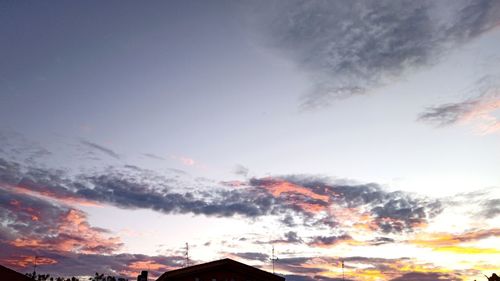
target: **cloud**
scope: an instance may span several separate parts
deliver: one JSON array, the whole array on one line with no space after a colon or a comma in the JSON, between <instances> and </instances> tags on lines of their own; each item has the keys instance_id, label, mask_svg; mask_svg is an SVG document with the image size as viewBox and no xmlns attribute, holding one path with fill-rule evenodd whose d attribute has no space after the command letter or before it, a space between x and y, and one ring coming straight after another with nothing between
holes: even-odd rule
<instances>
[{"instance_id":1,"label":"cloud","mask_svg":"<svg viewBox=\"0 0 500 281\"><path fill-rule=\"evenodd\" d=\"M500 237L500 228L493 228L491 229L484 229L474 230L466 232L456 234L446 233L432 233L422 234L420 238L410 241L410 243L422 246L437 248L440 248L448 246L453 246L469 242L473 242L481 240L492 237Z\"/></svg>"},{"instance_id":2,"label":"cloud","mask_svg":"<svg viewBox=\"0 0 500 281\"><path fill-rule=\"evenodd\" d=\"M37 272L61 276L84 275L92 274L97 271L115 275L134 277L142 270L149 270L153 276L158 276L165 271L178 267L182 264L184 257L170 256L150 256L134 254L117 254L123 245L119 238L113 236L105 229L91 226L88 221L87 216L83 211L55 203L33 195L13 192L8 189L2 188L0 194L0 249L0 262L21 272L31 271L35 256L37 256Z\"/></svg>"},{"instance_id":3,"label":"cloud","mask_svg":"<svg viewBox=\"0 0 500 281\"><path fill-rule=\"evenodd\" d=\"M234 169L234 174L239 175L245 177L247 177L249 172L249 170L247 167L237 164Z\"/></svg>"},{"instance_id":4,"label":"cloud","mask_svg":"<svg viewBox=\"0 0 500 281\"><path fill-rule=\"evenodd\" d=\"M298 244L303 243L303 241L295 231L289 231L285 233L283 238L279 239L272 240L268 242L262 243L265 244Z\"/></svg>"},{"instance_id":5,"label":"cloud","mask_svg":"<svg viewBox=\"0 0 500 281\"><path fill-rule=\"evenodd\" d=\"M1 240L11 245L21 248L32 248L41 249L59 252L68 252L92 254L108 254L116 251L122 247L122 244L118 238L110 236L106 230L93 227L88 223L86 214L79 210L51 203L45 200L35 197L23 194L17 194L3 188L0 197L0 220L4 223L0 226Z\"/></svg>"},{"instance_id":6,"label":"cloud","mask_svg":"<svg viewBox=\"0 0 500 281\"><path fill-rule=\"evenodd\" d=\"M184 260L184 256L152 256L140 254L135 254L125 253L101 255L103 254L90 254L61 252L57 252L44 249L24 248L19 248L6 244L0 242L2 249L0 253L0 262L20 272L31 272L35 255L37 258L37 273L48 273L52 276L87 276L92 275L96 272L135 279L141 270L148 270L150 278L158 277L166 271L182 267Z\"/></svg>"},{"instance_id":7,"label":"cloud","mask_svg":"<svg viewBox=\"0 0 500 281\"><path fill-rule=\"evenodd\" d=\"M483 209L481 213L482 216L488 219L491 219L497 217L499 214L500 216L500 199L489 199L484 202L484 205Z\"/></svg>"},{"instance_id":8,"label":"cloud","mask_svg":"<svg viewBox=\"0 0 500 281\"><path fill-rule=\"evenodd\" d=\"M270 178L253 178L236 189L230 186L213 184L210 189L193 189L181 182L174 182L151 171L127 168L123 171L116 168L73 176L69 176L63 171L21 166L20 164L0 159L0 180L3 185L14 192L36 195L56 200L60 203L101 204L108 204L123 208L134 208L150 209L169 214L190 214L224 217L241 216L253 219L264 216L275 216L285 223L300 223L311 226L342 227L363 227L367 230L394 233L408 232L425 225L429 219L440 213L442 209L440 202L402 192L388 192L376 184L342 185L331 183L328 179L294 175Z\"/></svg>"},{"instance_id":9,"label":"cloud","mask_svg":"<svg viewBox=\"0 0 500 281\"><path fill-rule=\"evenodd\" d=\"M316 275L312 277L310 276L299 275L289 274L291 275L286 275L286 280L293 281L351 281L354 279L336 278L332 278L319 275Z\"/></svg>"},{"instance_id":10,"label":"cloud","mask_svg":"<svg viewBox=\"0 0 500 281\"><path fill-rule=\"evenodd\" d=\"M472 270L459 270L455 271L436 266L428 263L424 264L416 260L405 257L391 259L357 256L347 256L343 257L335 256L316 256L312 257L304 257L284 258L277 264L278 272L287 272L287 281L289 276L295 280L342 280L341 261L344 261L345 268L344 269L346 280L447 280L464 280L464 276L470 277L475 275L479 272Z\"/></svg>"},{"instance_id":11,"label":"cloud","mask_svg":"<svg viewBox=\"0 0 500 281\"><path fill-rule=\"evenodd\" d=\"M248 260L266 262L270 260L269 255L261 253L255 252L243 252L239 253L234 253L230 255L234 256Z\"/></svg>"},{"instance_id":12,"label":"cloud","mask_svg":"<svg viewBox=\"0 0 500 281\"><path fill-rule=\"evenodd\" d=\"M218 187L208 192L203 191L183 192L172 191L167 185L171 181L155 174L140 170L123 172L118 170L110 170L100 173L79 175L75 177L70 177L62 172L32 167L22 168L19 164L0 159L0 181L2 185L14 190L25 190L42 196L71 202L78 199L87 201L113 205L123 208L140 208L151 209L165 213L185 213L202 214L210 216L229 217L237 215L253 218L265 215L282 213L281 207L268 193L250 188L241 188L237 190L229 190Z\"/></svg>"},{"instance_id":13,"label":"cloud","mask_svg":"<svg viewBox=\"0 0 500 281\"><path fill-rule=\"evenodd\" d=\"M162 157L154 154L148 153L144 153L143 155L149 158L157 160L164 160L166 159Z\"/></svg>"},{"instance_id":14,"label":"cloud","mask_svg":"<svg viewBox=\"0 0 500 281\"><path fill-rule=\"evenodd\" d=\"M378 237L374 239L370 241L369 240L369 244L377 246L396 242L394 239L386 237Z\"/></svg>"},{"instance_id":15,"label":"cloud","mask_svg":"<svg viewBox=\"0 0 500 281\"><path fill-rule=\"evenodd\" d=\"M300 175L291 175L274 178L256 179L250 180L250 184L267 190L294 208L310 214L324 213L328 214L314 223L319 223L328 218L327 225L335 226L330 220L334 219L336 223L360 223L362 227L373 230L377 229L385 233L399 233L413 230L426 224L428 219L433 218L442 211L442 206L439 200L433 200L403 192L388 192L376 184L345 185L332 183L327 179Z\"/></svg>"},{"instance_id":16,"label":"cloud","mask_svg":"<svg viewBox=\"0 0 500 281\"><path fill-rule=\"evenodd\" d=\"M449 103L427 108L426 110L419 115L418 120L438 127L442 127L457 124L471 124L476 126L478 131L482 134L487 134L500 131L500 120L493 114L500 111L500 82L490 77L484 77L476 82L476 91L479 91L474 96L463 101L453 103Z\"/></svg>"},{"instance_id":17,"label":"cloud","mask_svg":"<svg viewBox=\"0 0 500 281\"><path fill-rule=\"evenodd\" d=\"M120 155L114 151L110 149L92 142L90 142L85 140L81 140L80 143L86 146L105 154L111 157L116 159L120 159Z\"/></svg>"},{"instance_id":18,"label":"cloud","mask_svg":"<svg viewBox=\"0 0 500 281\"><path fill-rule=\"evenodd\" d=\"M346 234L341 234L343 235L325 236L319 236L315 237L308 243L310 246L319 247L326 247L336 245L343 242L352 240L352 237Z\"/></svg>"},{"instance_id":19,"label":"cloud","mask_svg":"<svg viewBox=\"0 0 500 281\"><path fill-rule=\"evenodd\" d=\"M500 21L500 2L492 0L445 1L314 1L294 0L296 1L265 1L257 16L260 31L271 45L282 52L302 69L307 72L314 83L313 89L304 96L302 106L308 109L329 106L335 99L364 94L393 80L401 78L412 71L435 63L445 52L465 43L498 25Z\"/></svg>"},{"instance_id":20,"label":"cloud","mask_svg":"<svg viewBox=\"0 0 500 281\"><path fill-rule=\"evenodd\" d=\"M411 273L406 273L399 277L390 280L393 281L426 281L447 280L451 281L456 280L461 280L463 279L458 276L456 276L452 274L446 274L438 272L409 272Z\"/></svg>"}]
</instances>

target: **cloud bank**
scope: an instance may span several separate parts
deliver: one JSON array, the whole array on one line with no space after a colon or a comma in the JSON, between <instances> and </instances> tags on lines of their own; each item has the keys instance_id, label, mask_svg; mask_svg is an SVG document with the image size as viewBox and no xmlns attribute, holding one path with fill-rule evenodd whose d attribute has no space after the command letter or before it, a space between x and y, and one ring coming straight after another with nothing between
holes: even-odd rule
<instances>
[{"instance_id":1,"label":"cloud bank","mask_svg":"<svg viewBox=\"0 0 500 281\"><path fill-rule=\"evenodd\" d=\"M186 191L183 186L179 187L171 186L168 180L153 173L135 168L131 170L126 165L125 170L114 169L88 174L82 174L70 177L63 172L33 167L24 167L17 163L0 158L0 181L4 188L24 193L33 193L64 202L87 204L107 204L130 209L150 209L169 214L191 214L222 217L242 216L251 219L267 216L285 217L290 216L306 225L315 224L329 224L324 221L328 219L340 222L355 220L365 224L370 230L386 233L407 232L426 224L427 220L440 213L442 204L437 200L431 200L402 192L388 192L376 184L348 185L333 184L321 178L298 176L290 176L266 178L253 178L239 187L213 186L209 189Z\"/></svg>"}]
</instances>

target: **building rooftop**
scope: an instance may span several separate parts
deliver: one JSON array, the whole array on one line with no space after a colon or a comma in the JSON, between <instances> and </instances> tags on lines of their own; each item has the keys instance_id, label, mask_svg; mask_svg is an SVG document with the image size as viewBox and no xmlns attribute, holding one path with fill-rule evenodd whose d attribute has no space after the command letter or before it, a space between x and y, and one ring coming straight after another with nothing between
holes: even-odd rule
<instances>
[{"instance_id":1,"label":"building rooftop","mask_svg":"<svg viewBox=\"0 0 500 281\"><path fill-rule=\"evenodd\" d=\"M285 278L263 270L244 264L228 258L223 259L210 262L187 267L166 272L159 277L156 281L164 281L181 279L187 277L195 275L209 272L224 271L234 272L243 275L247 276L256 280L275 281L284 281Z\"/></svg>"},{"instance_id":2,"label":"building rooftop","mask_svg":"<svg viewBox=\"0 0 500 281\"><path fill-rule=\"evenodd\" d=\"M0 280L17 281L34 281L23 274L8 268L1 265L0 266Z\"/></svg>"}]
</instances>

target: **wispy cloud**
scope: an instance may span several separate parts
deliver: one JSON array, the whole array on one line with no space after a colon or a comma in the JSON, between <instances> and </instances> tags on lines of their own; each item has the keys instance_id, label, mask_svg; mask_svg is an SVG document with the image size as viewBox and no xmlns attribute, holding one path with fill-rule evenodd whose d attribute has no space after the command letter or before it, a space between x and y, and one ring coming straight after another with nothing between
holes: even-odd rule
<instances>
[{"instance_id":1,"label":"wispy cloud","mask_svg":"<svg viewBox=\"0 0 500 281\"><path fill-rule=\"evenodd\" d=\"M166 159L162 157L155 154L149 153L144 153L143 155L149 158L159 160L164 160Z\"/></svg>"},{"instance_id":2,"label":"wispy cloud","mask_svg":"<svg viewBox=\"0 0 500 281\"><path fill-rule=\"evenodd\" d=\"M451 245L455 245L461 243L475 241L491 237L496 237L496 236L500 237L500 228L495 228L491 229L485 229L470 231L458 234L450 234L442 233L438 234L438 233L429 234L430 239L426 240L418 240L413 242L418 244L438 246Z\"/></svg>"},{"instance_id":3,"label":"wispy cloud","mask_svg":"<svg viewBox=\"0 0 500 281\"><path fill-rule=\"evenodd\" d=\"M486 134L500 132L500 121L495 115L495 113L500 113L500 82L490 77L484 77L477 81L474 90L480 92L475 96L459 102L444 104L429 108L419 115L418 120L441 127L457 124L471 124L475 126L480 134Z\"/></svg>"},{"instance_id":4,"label":"wispy cloud","mask_svg":"<svg viewBox=\"0 0 500 281\"><path fill-rule=\"evenodd\" d=\"M88 147L98 151L107 155L111 157L116 159L120 159L120 155L111 149L108 148L103 146L89 141L83 140L81 140L80 143Z\"/></svg>"},{"instance_id":5,"label":"wispy cloud","mask_svg":"<svg viewBox=\"0 0 500 281\"><path fill-rule=\"evenodd\" d=\"M450 273L432 272L409 272L411 273L406 273L399 277L390 280L393 281L430 281L443 280L456 281L463 280L460 276L456 276L456 275Z\"/></svg>"},{"instance_id":6,"label":"wispy cloud","mask_svg":"<svg viewBox=\"0 0 500 281\"><path fill-rule=\"evenodd\" d=\"M499 1L483 0L454 1L314 1L294 0L296 1L274 1L272 6L265 0L265 10L259 11L266 16L259 17L263 32L274 47L281 50L301 68L309 74L314 83L313 89L304 96L302 106L307 109L327 106L337 99L364 94L393 80L400 78L409 72L433 64L445 51L464 43L491 29L500 23L500 5Z\"/></svg>"}]
</instances>

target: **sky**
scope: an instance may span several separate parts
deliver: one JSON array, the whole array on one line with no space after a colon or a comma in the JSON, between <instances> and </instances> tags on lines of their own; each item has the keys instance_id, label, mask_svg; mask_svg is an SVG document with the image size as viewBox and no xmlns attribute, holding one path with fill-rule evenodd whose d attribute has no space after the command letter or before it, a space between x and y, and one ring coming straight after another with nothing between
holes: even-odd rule
<instances>
[{"instance_id":1,"label":"sky","mask_svg":"<svg viewBox=\"0 0 500 281\"><path fill-rule=\"evenodd\" d=\"M133 279L142 270L149 270L152 279L167 271L185 266L185 243L189 243L191 265L228 257L272 272L272 250L274 246L276 273L291 281L328 281L351 280L380 281L479 280L500 270L500 14L500 0L388 1L306 0L234 1L89 1L0 1L0 253L0 263L21 272L32 272L36 256L37 272L65 276L84 276L99 272Z\"/></svg>"}]
</instances>

